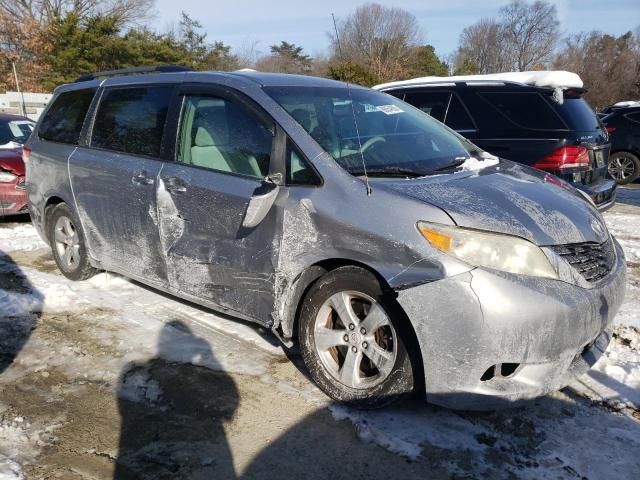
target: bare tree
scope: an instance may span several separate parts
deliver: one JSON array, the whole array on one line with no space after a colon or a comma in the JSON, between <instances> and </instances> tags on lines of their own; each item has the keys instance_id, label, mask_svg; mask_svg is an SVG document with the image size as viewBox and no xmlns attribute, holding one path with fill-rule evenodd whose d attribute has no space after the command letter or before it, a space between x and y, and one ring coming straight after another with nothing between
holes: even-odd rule
<instances>
[{"instance_id":1,"label":"bare tree","mask_svg":"<svg viewBox=\"0 0 640 480\"><path fill-rule=\"evenodd\" d=\"M381 81L400 78L404 69L403 62L412 47L416 46L422 39L422 31L415 16L405 10L394 7L388 7L375 3L369 3L359 7L346 19L338 22L338 29L340 37L342 56L334 35L331 36L333 56L343 62L352 62L367 65Z\"/></svg>"},{"instance_id":2,"label":"bare tree","mask_svg":"<svg viewBox=\"0 0 640 480\"><path fill-rule=\"evenodd\" d=\"M640 37L629 32L619 37L603 34L599 32L589 32L575 35L567 39L565 45L557 55L553 65L557 68L572 71L580 75L588 91L585 95L591 106L599 110L606 106L619 101L640 99Z\"/></svg>"},{"instance_id":3,"label":"bare tree","mask_svg":"<svg viewBox=\"0 0 640 480\"><path fill-rule=\"evenodd\" d=\"M520 0L516 0L500 9L501 20L504 30L504 47L507 55L513 55L514 61L513 67L520 71L539 68L548 62L559 37L559 25L556 7L550 3L540 0L530 3Z\"/></svg>"},{"instance_id":4,"label":"bare tree","mask_svg":"<svg viewBox=\"0 0 640 480\"><path fill-rule=\"evenodd\" d=\"M104 15L118 20L121 24L134 23L149 18L156 0L0 0L0 16L7 16L18 21L34 20L48 25L72 12L82 18L97 15Z\"/></svg>"},{"instance_id":5,"label":"bare tree","mask_svg":"<svg viewBox=\"0 0 640 480\"><path fill-rule=\"evenodd\" d=\"M459 47L453 58L454 70L461 70L465 64L473 67L473 73L480 74L494 73L510 69L514 63L514 59L510 55L512 49L505 49L505 27L493 18L483 18L477 22L463 29L460 39Z\"/></svg>"}]
</instances>

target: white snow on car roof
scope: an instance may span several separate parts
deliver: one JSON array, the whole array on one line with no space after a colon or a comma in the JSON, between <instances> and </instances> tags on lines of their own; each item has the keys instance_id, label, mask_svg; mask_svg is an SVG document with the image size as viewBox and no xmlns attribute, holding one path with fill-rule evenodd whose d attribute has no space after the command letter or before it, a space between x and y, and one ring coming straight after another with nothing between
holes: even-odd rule
<instances>
[{"instance_id":1,"label":"white snow on car roof","mask_svg":"<svg viewBox=\"0 0 640 480\"><path fill-rule=\"evenodd\" d=\"M481 75L470 75L441 77L433 76L416 78L408 80L387 83L374 86L374 89L381 90L393 87L407 86L431 83L478 82L513 82L540 87L545 87L557 89L578 88L583 88L583 83L579 75L571 72L563 71L528 71L524 72L509 72Z\"/></svg>"},{"instance_id":2,"label":"white snow on car roof","mask_svg":"<svg viewBox=\"0 0 640 480\"><path fill-rule=\"evenodd\" d=\"M620 101L622 102L618 102L613 105L615 107L632 107L640 106L640 101Z\"/></svg>"}]
</instances>

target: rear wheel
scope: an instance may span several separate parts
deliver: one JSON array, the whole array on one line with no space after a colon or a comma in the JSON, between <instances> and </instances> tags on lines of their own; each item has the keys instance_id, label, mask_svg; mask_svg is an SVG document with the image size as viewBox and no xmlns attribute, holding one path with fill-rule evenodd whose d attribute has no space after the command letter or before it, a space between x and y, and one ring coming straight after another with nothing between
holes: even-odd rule
<instances>
[{"instance_id":1,"label":"rear wheel","mask_svg":"<svg viewBox=\"0 0 640 480\"><path fill-rule=\"evenodd\" d=\"M384 406L404 398L413 391L414 383L411 361L401 335L402 325L401 313L395 302L384 295L377 279L369 271L356 267L342 267L328 273L314 284L305 298L300 317L299 342L303 358L315 383L332 399L349 403L362 408L374 408Z\"/></svg>"},{"instance_id":2,"label":"rear wheel","mask_svg":"<svg viewBox=\"0 0 640 480\"><path fill-rule=\"evenodd\" d=\"M610 155L608 170L614 179L615 179L618 184L626 184L635 181L640 175L640 159L631 153L627 152L616 152Z\"/></svg>"},{"instance_id":3,"label":"rear wheel","mask_svg":"<svg viewBox=\"0 0 640 480\"><path fill-rule=\"evenodd\" d=\"M64 276L72 280L85 280L95 275L98 271L90 265L83 234L80 224L75 215L66 204L60 203L53 208L48 219L48 236L54 258L59 269Z\"/></svg>"}]
</instances>

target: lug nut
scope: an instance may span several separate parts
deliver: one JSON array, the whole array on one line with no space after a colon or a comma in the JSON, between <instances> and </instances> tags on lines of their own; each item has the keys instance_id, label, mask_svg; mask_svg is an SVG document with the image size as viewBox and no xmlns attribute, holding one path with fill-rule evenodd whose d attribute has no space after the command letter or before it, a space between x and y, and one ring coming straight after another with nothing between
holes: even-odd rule
<instances>
[{"instance_id":1,"label":"lug nut","mask_svg":"<svg viewBox=\"0 0 640 480\"><path fill-rule=\"evenodd\" d=\"M352 352L356 353L357 351L357 347L353 346L352 348Z\"/></svg>"},{"instance_id":2,"label":"lug nut","mask_svg":"<svg viewBox=\"0 0 640 480\"><path fill-rule=\"evenodd\" d=\"M368 348L368 344L367 342L363 342L362 346L363 346L364 349L367 349Z\"/></svg>"},{"instance_id":3,"label":"lug nut","mask_svg":"<svg viewBox=\"0 0 640 480\"><path fill-rule=\"evenodd\" d=\"M350 324L349 327L350 330L354 330L355 329L355 325L354 324Z\"/></svg>"},{"instance_id":4,"label":"lug nut","mask_svg":"<svg viewBox=\"0 0 640 480\"><path fill-rule=\"evenodd\" d=\"M364 335L365 333L366 335L366 331L365 328L361 327L363 328L360 328L360 333Z\"/></svg>"},{"instance_id":5,"label":"lug nut","mask_svg":"<svg viewBox=\"0 0 640 480\"><path fill-rule=\"evenodd\" d=\"M349 337L346 333L343 338L344 341L347 342L349 341Z\"/></svg>"}]
</instances>

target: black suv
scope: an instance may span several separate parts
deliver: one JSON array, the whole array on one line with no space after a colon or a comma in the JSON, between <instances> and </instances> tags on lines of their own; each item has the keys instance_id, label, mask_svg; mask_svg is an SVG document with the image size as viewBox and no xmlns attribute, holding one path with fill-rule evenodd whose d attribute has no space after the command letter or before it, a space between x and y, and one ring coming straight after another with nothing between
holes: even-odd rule
<instances>
[{"instance_id":1,"label":"black suv","mask_svg":"<svg viewBox=\"0 0 640 480\"><path fill-rule=\"evenodd\" d=\"M611 145L611 153L609 159L609 171L619 184L626 184L634 181L640 177L640 103L638 107L617 108L602 119L602 121L610 135Z\"/></svg>"},{"instance_id":2,"label":"black suv","mask_svg":"<svg viewBox=\"0 0 640 480\"><path fill-rule=\"evenodd\" d=\"M546 88L508 81L448 81L444 78L419 84L415 80L379 86L380 90L395 96L415 106L455 130L481 148L497 156L535 167L553 173L587 194L601 211L611 207L615 200L615 181L611 179L607 167L610 147L607 134L593 111L582 97L583 89L567 89L562 92L562 101L557 101L552 88Z\"/></svg>"}]
</instances>

